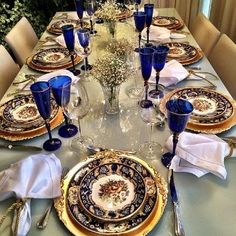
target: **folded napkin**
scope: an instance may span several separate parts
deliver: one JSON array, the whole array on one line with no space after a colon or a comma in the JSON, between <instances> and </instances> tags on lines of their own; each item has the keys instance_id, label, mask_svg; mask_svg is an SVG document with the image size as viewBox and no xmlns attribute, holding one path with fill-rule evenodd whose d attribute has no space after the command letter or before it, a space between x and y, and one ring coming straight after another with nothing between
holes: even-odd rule
<instances>
[{"instance_id":1,"label":"folded napkin","mask_svg":"<svg viewBox=\"0 0 236 236\"><path fill-rule=\"evenodd\" d=\"M188 172L200 177L208 173L211 173L223 179L226 179L227 173L224 164L224 159L230 152L230 146L224 141L215 135L199 134L195 134L186 132L180 133L179 139L176 150L176 154L172 160L170 168L177 172ZM171 153L172 149L172 136L170 136L167 141L165 146ZM236 156L236 150L234 149L232 156Z\"/></svg>"},{"instance_id":2,"label":"folded napkin","mask_svg":"<svg viewBox=\"0 0 236 236\"><path fill-rule=\"evenodd\" d=\"M165 67L161 70L160 74L160 78L159 83L167 87L167 86L174 85L181 81L185 79L189 76L189 73L183 65L176 60L171 60L165 64ZM155 83L156 82L155 75L156 77L156 72L153 68L152 72L149 82L151 82ZM200 78L192 74L190 75L191 79L200 79ZM203 77L205 77L205 75L200 75Z\"/></svg>"},{"instance_id":3,"label":"folded napkin","mask_svg":"<svg viewBox=\"0 0 236 236\"><path fill-rule=\"evenodd\" d=\"M11 165L10 168L0 172L0 202L11 197L15 197L18 199L27 199L20 213L20 220L17 229L17 236L23 236L27 234L30 228L31 224L30 199L33 198L55 198L61 196L60 183L62 169L60 161L54 154L45 155L43 154L36 154L38 155L33 155L16 163ZM13 224L13 228L15 227Z\"/></svg>"},{"instance_id":4,"label":"folded napkin","mask_svg":"<svg viewBox=\"0 0 236 236\"><path fill-rule=\"evenodd\" d=\"M58 76L69 76L72 80L72 84L76 84L79 80L80 79L79 77L74 75L73 73L68 70L64 70L62 69L60 70L56 70L58 71L48 73L41 76L37 78L37 81L48 81L52 78ZM27 81L24 83L19 84L18 87L19 89L23 89L28 90L30 89L31 83L28 83L31 81ZM26 85L25 83L27 83L27 86L24 85Z\"/></svg>"},{"instance_id":5,"label":"folded napkin","mask_svg":"<svg viewBox=\"0 0 236 236\"><path fill-rule=\"evenodd\" d=\"M84 50L82 46L80 45L79 40L76 32L75 34L74 32L75 36L75 50L78 54L82 54ZM66 48L66 45L63 34L59 35L61 36L56 37L56 39L55 39L57 43L58 43L62 46Z\"/></svg>"},{"instance_id":6,"label":"folded napkin","mask_svg":"<svg viewBox=\"0 0 236 236\"><path fill-rule=\"evenodd\" d=\"M151 25L150 28L149 38L151 41L155 41L162 42L170 38L170 30L167 29L167 28L155 26ZM147 39L147 35L146 30L143 30L142 33L142 38L146 40Z\"/></svg>"}]
</instances>

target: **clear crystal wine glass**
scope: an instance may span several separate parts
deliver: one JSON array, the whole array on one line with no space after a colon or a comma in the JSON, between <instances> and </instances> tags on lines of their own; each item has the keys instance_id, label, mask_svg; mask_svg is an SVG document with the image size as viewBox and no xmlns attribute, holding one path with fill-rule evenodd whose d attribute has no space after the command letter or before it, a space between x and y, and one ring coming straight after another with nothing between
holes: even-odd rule
<instances>
[{"instance_id":1,"label":"clear crystal wine glass","mask_svg":"<svg viewBox=\"0 0 236 236\"><path fill-rule=\"evenodd\" d=\"M52 138L51 130L50 125L51 107L50 98L51 100L50 93L50 87L48 82L36 82L31 85L30 89L32 93L37 107L40 115L44 119L46 128L48 132L49 138L48 140L44 142L43 147L46 151L54 151L60 148L61 144L61 143L60 139L56 138Z\"/></svg>"},{"instance_id":2,"label":"clear crystal wine glass","mask_svg":"<svg viewBox=\"0 0 236 236\"><path fill-rule=\"evenodd\" d=\"M90 137L82 135L82 131L81 127L80 120L87 115L90 109L89 97L85 88L81 82L79 82L71 87L71 97L70 101L65 108L66 112L70 118L70 119L78 121L79 135L72 140L71 144L71 148L74 150L85 150L89 145L93 145L93 141Z\"/></svg>"},{"instance_id":3,"label":"clear crystal wine glass","mask_svg":"<svg viewBox=\"0 0 236 236\"><path fill-rule=\"evenodd\" d=\"M58 76L54 77L49 80L49 84L52 91L54 97L57 103L62 109L65 121L65 125L61 126L58 133L61 137L68 138L72 137L76 135L78 131L78 129L75 125L71 124L69 124L69 121L67 116L65 112L65 108L70 102L70 95L71 85L72 79L68 76Z\"/></svg>"},{"instance_id":4,"label":"clear crystal wine glass","mask_svg":"<svg viewBox=\"0 0 236 236\"><path fill-rule=\"evenodd\" d=\"M80 74L80 70L75 69L74 57L76 56L76 52L74 51L75 43L74 30L74 26L72 25L64 25L61 27L64 38L66 45L66 46L69 51L73 67L72 73L75 75L79 75Z\"/></svg>"}]
</instances>

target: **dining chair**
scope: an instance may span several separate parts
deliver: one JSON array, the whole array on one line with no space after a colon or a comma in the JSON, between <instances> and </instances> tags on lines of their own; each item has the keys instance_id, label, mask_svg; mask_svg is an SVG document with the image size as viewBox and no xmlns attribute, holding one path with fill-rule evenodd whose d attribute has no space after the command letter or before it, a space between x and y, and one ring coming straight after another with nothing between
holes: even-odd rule
<instances>
[{"instance_id":1,"label":"dining chair","mask_svg":"<svg viewBox=\"0 0 236 236\"><path fill-rule=\"evenodd\" d=\"M220 33L214 25L201 13L199 13L195 19L190 27L190 31L198 44L203 51L206 56L208 56L210 52L218 40L220 36Z\"/></svg>"},{"instance_id":2,"label":"dining chair","mask_svg":"<svg viewBox=\"0 0 236 236\"><path fill-rule=\"evenodd\" d=\"M16 76L20 69L20 68L15 62L4 46L0 45L0 99L1 99L9 87Z\"/></svg>"},{"instance_id":3,"label":"dining chair","mask_svg":"<svg viewBox=\"0 0 236 236\"><path fill-rule=\"evenodd\" d=\"M236 45L227 35L223 34L222 33L219 40L209 55L208 58L210 62L219 76L226 87L234 99L236 99L236 63L235 65L236 59Z\"/></svg>"},{"instance_id":4,"label":"dining chair","mask_svg":"<svg viewBox=\"0 0 236 236\"><path fill-rule=\"evenodd\" d=\"M38 38L34 30L28 20L24 17L22 17L6 36L5 40L9 46L13 53L15 57L17 63L21 66L25 63L26 59L31 55L33 49L37 43L38 42Z\"/></svg>"}]
</instances>

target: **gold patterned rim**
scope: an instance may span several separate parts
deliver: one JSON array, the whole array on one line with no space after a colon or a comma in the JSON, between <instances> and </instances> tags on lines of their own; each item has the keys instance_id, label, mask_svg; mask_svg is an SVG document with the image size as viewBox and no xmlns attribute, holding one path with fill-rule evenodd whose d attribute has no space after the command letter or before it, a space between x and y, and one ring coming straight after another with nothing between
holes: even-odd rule
<instances>
[{"instance_id":1,"label":"gold patterned rim","mask_svg":"<svg viewBox=\"0 0 236 236\"><path fill-rule=\"evenodd\" d=\"M236 116L234 115L233 114L230 118L225 121L215 125L209 125L193 124L190 122L188 122L187 127L187 129L197 132L209 134L216 134L221 133L228 130L234 126L235 124L236 126ZM176 89L172 91L165 95L160 104L160 109L166 116L166 109L165 105L167 101L171 98L171 96L179 90L181 90L184 88L179 88L181 89ZM236 105L236 101L229 97L220 93L223 96L232 104L234 112L233 112L235 115ZM199 88L197 87L185 87L188 88ZM204 88L204 89L208 90L205 88Z\"/></svg>"},{"instance_id":2,"label":"gold patterned rim","mask_svg":"<svg viewBox=\"0 0 236 236\"><path fill-rule=\"evenodd\" d=\"M146 235L153 229L160 219L164 211L165 207L167 203L167 193L168 195L167 185L165 181L156 170L151 167L144 161L134 156L128 155L121 152L106 151L104 152L100 152L91 157L95 159L97 158L101 158L101 154L105 157L116 156L123 156L134 160L142 165L148 169L152 174L155 178L159 190L158 201L157 205L153 211L150 215L139 227L135 228L131 231L127 232L119 233L119 236L129 236L134 235L141 236ZM74 224L70 217L70 216L67 210L67 206L66 199L68 187L71 179L77 171L80 168L87 163L91 161L91 158L87 158L85 161L81 162L74 167L70 171L67 175L61 182L62 196L54 201L54 205L57 211L59 218L64 224L71 233L75 235L85 236L88 235L94 236L99 234L88 231L79 225Z\"/></svg>"},{"instance_id":3,"label":"gold patterned rim","mask_svg":"<svg viewBox=\"0 0 236 236\"><path fill-rule=\"evenodd\" d=\"M184 22L183 21L178 19L174 17L162 16L156 16L158 17L153 17L153 20L152 24L156 26L163 27L164 27L170 30L175 30L180 29L184 26ZM174 20L174 23L169 24L165 25L166 24L162 25L157 23L158 19L159 20L161 19L165 19L170 20L168 19Z\"/></svg>"}]
</instances>

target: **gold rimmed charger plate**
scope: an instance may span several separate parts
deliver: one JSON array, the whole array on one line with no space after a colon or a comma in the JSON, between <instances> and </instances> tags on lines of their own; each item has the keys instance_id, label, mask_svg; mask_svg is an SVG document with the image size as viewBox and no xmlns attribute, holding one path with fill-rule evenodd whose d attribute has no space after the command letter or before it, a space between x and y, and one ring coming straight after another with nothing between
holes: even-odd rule
<instances>
[{"instance_id":1,"label":"gold rimmed charger plate","mask_svg":"<svg viewBox=\"0 0 236 236\"><path fill-rule=\"evenodd\" d=\"M141 236L146 235L153 229L160 219L164 211L167 201L167 193L168 195L167 185L164 179L160 175L160 174L151 167L145 162L137 157L125 154L121 152L106 151L102 152L96 154L96 155L91 157L92 159L101 158L101 154L105 158L114 157L118 157L120 156L129 158L134 161L139 163L149 170L155 178L156 184L159 190L158 201L155 207L147 219L140 224L139 227L134 228L130 231L121 232L117 232L109 235L129 236L134 235ZM85 236L89 235L93 236L98 235L103 235L103 233L95 233L90 231L86 229L80 225L75 223L71 218L68 212L67 203L68 186L69 186L71 179L77 172L81 168L87 163L91 162L90 157L84 161L76 165L67 175L61 182L62 196L56 200L54 205L57 211L59 218L64 224L71 233L75 235Z\"/></svg>"},{"instance_id":2,"label":"gold rimmed charger plate","mask_svg":"<svg viewBox=\"0 0 236 236\"><path fill-rule=\"evenodd\" d=\"M1 128L0 131L0 138L11 141L19 141L27 139L30 139L41 135L47 133L47 129L45 127L44 123L40 123L40 125L35 127L33 126L30 128L25 130L21 130L17 129L17 126L15 126L8 130L4 130L4 128ZM57 105L54 112L51 112L55 114L51 117L50 121L51 129L53 129L60 125L62 123L63 119L63 115L61 110ZM15 99L10 100L1 106L2 107L4 108L4 106L12 101L16 100L18 98L13 98ZM21 96L23 98L22 99L28 96L32 96L30 93L29 95L25 95ZM10 122L5 123L8 124L10 127ZM22 124L19 124L19 128L20 126ZM15 127L15 131L14 132L14 127ZM25 123L24 126L25 127L26 127Z\"/></svg>"},{"instance_id":3,"label":"gold rimmed charger plate","mask_svg":"<svg viewBox=\"0 0 236 236\"><path fill-rule=\"evenodd\" d=\"M129 9L125 9L123 10L119 13L116 14L116 18L119 20L123 20L128 18L132 16L133 14L131 10Z\"/></svg>"},{"instance_id":4,"label":"gold rimmed charger plate","mask_svg":"<svg viewBox=\"0 0 236 236\"><path fill-rule=\"evenodd\" d=\"M162 44L170 48L170 50L167 56L167 61L175 59L176 60L183 65L189 65L199 61L204 55L204 54L200 49L196 48L193 46L188 44L177 42L171 42Z\"/></svg>"},{"instance_id":5,"label":"gold rimmed charger plate","mask_svg":"<svg viewBox=\"0 0 236 236\"><path fill-rule=\"evenodd\" d=\"M180 29L184 26L184 22L183 21L178 19L174 17L162 16L156 16L158 17L153 17L153 21L152 24L156 26L163 27L164 27L170 30L175 30Z\"/></svg>"},{"instance_id":6,"label":"gold rimmed charger plate","mask_svg":"<svg viewBox=\"0 0 236 236\"><path fill-rule=\"evenodd\" d=\"M223 96L232 104L233 108L233 115L231 115L228 119L223 122L219 122L218 124L211 125L207 125L195 124L191 123L191 120L187 125L187 129L197 132L209 134L216 134L221 133L228 130L234 126L236 125L236 118L235 114L236 108L236 101L231 98L227 96L220 93ZM160 109L166 116L166 108L165 106L167 101L177 92L183 89L186 89L186 88L180 88L182 89L177 89L172 91L165 95L160 104ZM200 88L198 87L187 87L188 90L188 88ZM209 89L201 88L199 89L203 89L207 90Z\"/></svg>"},{"instance_id":7,"label":"gold rimmed charger plate","mask_svg":"<svg viewBox=\"0 0 236 236\"><path fill-rule=\"evenodd\" d=\"M61 47L56 47L58 48L50 48L42 50L38 52L32 56L28 58L27 58L26 62L29 67L37 71L44 72L52 72L61 69L67 69L72 67L73 65L69 55L69 51L65 48ZM57 64L56 62L54 63L44 62L39 60L35 60L36 57L41 54L47 54L47 52L50 56L61 57L63 54L65 58L62 58L60 62L59 60ZM82 58L77 54L75 53L74 57L74 61L75 65L81 62Z\"/></svg>"}]
</instances>

